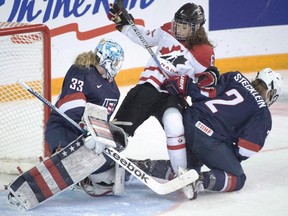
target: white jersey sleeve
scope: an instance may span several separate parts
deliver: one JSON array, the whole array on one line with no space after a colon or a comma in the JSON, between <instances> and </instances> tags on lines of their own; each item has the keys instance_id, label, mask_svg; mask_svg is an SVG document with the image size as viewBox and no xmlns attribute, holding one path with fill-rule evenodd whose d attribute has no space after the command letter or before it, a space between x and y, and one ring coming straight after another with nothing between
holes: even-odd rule
<instances>
[{"instance_id":1,"label":"white jersey sleeve","mask_svg":"<svg viewBox=\"0 0 288 216\"><path fill-rule=\"evenodd\" d=\"M158 45L159 38L160 40L161 38L163 33L164 32L159 29L156 29L151 32L151 31L146 29L145 27L138 25L136 25L137 28L148 44L149 46L153 47ZM134 31L131 25L124 25L122 29L122 33L127 36L130 40L139 45L145 48L142 43L141 41Z\"/></svg>"},{"instance_id":2,"label":"white jersey sleeve","mask_svg":"<svg viewBox=\"0 0 288 216\"><path fill-rule=\"evenodd\" d=\"M148 82L154 86L158 91L163 92L161 86L168 74L168 77L180 75L187 75L192 78L195 78L194 74L202 72L208 67L207 62L210 62L212 58L213 48L207 45L199 45L196 47L197 53L192 50L187 49L184 45L173 36L170 31L171 23L167 23L160 28L155 29L152 31L147 30L144 26L136 26L148 44L149 46L153 47L157 46L157 49L155 53L161 65L159 66L152 57L148 61L140 77L138 84L142 84ZM132 41L139 45L144 46L134 31L131 26L128 25L123 27L122 32L124 34Z\"/></svg>"}]
</instances>

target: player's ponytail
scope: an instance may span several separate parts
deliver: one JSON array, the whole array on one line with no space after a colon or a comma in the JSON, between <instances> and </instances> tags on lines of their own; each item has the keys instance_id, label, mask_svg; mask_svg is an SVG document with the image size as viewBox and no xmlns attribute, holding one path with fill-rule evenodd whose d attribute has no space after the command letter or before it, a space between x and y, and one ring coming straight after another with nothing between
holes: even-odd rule
<instances>
[{"instance_id":1,"label":"player's ponytail","mask_svg":"<svg viewBox=\"0 0 288 216\"><path fill-rule=\"evenodd\" d=\"M85 52L78 55L75 60L74 64L79 67L82 68L89 68L91 65L96 66L98 63L96 59L95 54L93 51L88 51L90 52Z\"/></svg>"}]
</instances>

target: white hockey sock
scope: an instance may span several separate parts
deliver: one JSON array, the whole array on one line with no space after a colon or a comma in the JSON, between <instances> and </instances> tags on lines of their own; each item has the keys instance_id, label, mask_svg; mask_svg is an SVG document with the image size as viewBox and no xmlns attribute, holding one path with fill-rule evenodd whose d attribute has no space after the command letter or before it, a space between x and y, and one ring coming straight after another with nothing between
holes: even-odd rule
<instances>
[{"instance_id":1,"label":"white hockey sock","mask_svg":"<svg viewBox=\"0 0 288 216\"><path fill-rule=\"evenodd\" d=\"M186 141L184 135L184 128L182 116L178 109L172 107L167 109L164 113L162 120L163 123L166 136L166 140L168 152L171 163L173 169L176 174L178 173L178 168L180 167L186 170L187 166L186 144Z\"/></svg>"},{"instance_id":2,"label":"white hockey sock","mask_svg":"<svg viewBox=\"0 0 288 216\"><path fill-rule=\"evenodd\" d=\"M180 167L185 169L187 167L187 163L186 146L185 138L182 134L182 136L176 137L167 137L167 146L168 152L172 167L175 173L179 172L178 171L179 166Z\"/></svg>"}]
</instances>

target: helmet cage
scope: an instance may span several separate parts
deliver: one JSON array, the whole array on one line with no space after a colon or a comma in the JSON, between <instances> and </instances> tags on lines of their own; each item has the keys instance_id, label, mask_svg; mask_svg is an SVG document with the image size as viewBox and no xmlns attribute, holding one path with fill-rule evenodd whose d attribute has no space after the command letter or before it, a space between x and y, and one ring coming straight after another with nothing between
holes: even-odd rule
<instances>
[{"instance_id":1,"label":"helmet cage","mask_svg":"<svg viewBox=\"0 0 288 216\"><path fill-rule=\"evenodd\" d=\"M195 36L196 33L201 26L200 24L197 24L189 22L184 20L178 19L174 19L172 22L172 31L176 39L182 41L186 40L192 36ZM190 29L191 29L191 31L187 31ZM185 31L186 29L186 33L185 35Z\"/></svg>"},{"instance_id":2,"label":"helmet cage","mask_svg":"<svg viewBox=\"0 0 288 216\"><path fill-rule=\"evenodd\" d=\"M270 90L268 93L267 91L267 95L266 97L268 98L267 105L270 106L278 99L279 95L278 93L277 95L277 90L275 89Z\"/></svg>"},{"instance_id":3,"label":"helmet cage","mask_svg":"<svg viewBox=\"0 0 288 216\"><path fill-rule=\"evenodd\" d=\"M281 91L282 81L281 75L278 73L276 73L269 68L265 68L257 73L256 79L258 79L262 80L265 84L267 89L266 96L265 101L266 99L267 106L271 106L278 98L280 94Z\"/></svg>"},{"instance_id":4,"label":"helmet cage","mask_svg":"<svg viewBox=\"0 0 288 216\"><path fill-rule=\"evenodd\" d=\"M102 77L110 81L116 76L118 72L121 68L124 60L124 52L121 46L117 43L111 40L106 40L102 39L95 49L96 57L98 60L100 65L105 68L105 73Z\"/></svg>"}]
</instances>

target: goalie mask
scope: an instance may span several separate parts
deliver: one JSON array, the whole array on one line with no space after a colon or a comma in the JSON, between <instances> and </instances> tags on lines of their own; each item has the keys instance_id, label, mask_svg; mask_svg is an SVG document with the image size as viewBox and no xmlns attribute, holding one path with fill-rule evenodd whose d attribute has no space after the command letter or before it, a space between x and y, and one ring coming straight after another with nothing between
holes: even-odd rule
<instances>
[{"instance_id":1,"label":"goalie mask","mask_svg":"<svg viewBox=\"0 0 288 216\"><path fill-rule=\"evenodd\" d=\"M101 76L109 81L112 81L113 79L121 68L124 60L124 52L121 46L117 43L110 39L106 40L102 39L99 43L95 49L96 57L97 60L102 67L104 67L106 72Z\"/></svg>"},{"instance_id":2,"label":"goalie mask","mask_svg":"<svg viewBox=\"0 0 288 216\"><path fill-rule=\"evenodd\" d=\"M177 40L184 41L195 35L199 28L206 22L204 12L202 6L194 4L195 3L188 3L184 5L175 13L174 18L172 22L172 32Z\"/></svg>"},{"instance_id":3,"label":"goalie mask","mask_svg":"<svg viewBox=\"0 0 288 216\"><path fill-rule=\"evenodd\" d=\"M282 82L282 78L280 74L273 71L269 68L265 68L257 73L257 75L255 79L259 79L263 81L266 85L267 89L266 95L266 99L265 100L268 106L272 105L278 98L280 94L281 90Z\"/></svg>"}]
</instances>

